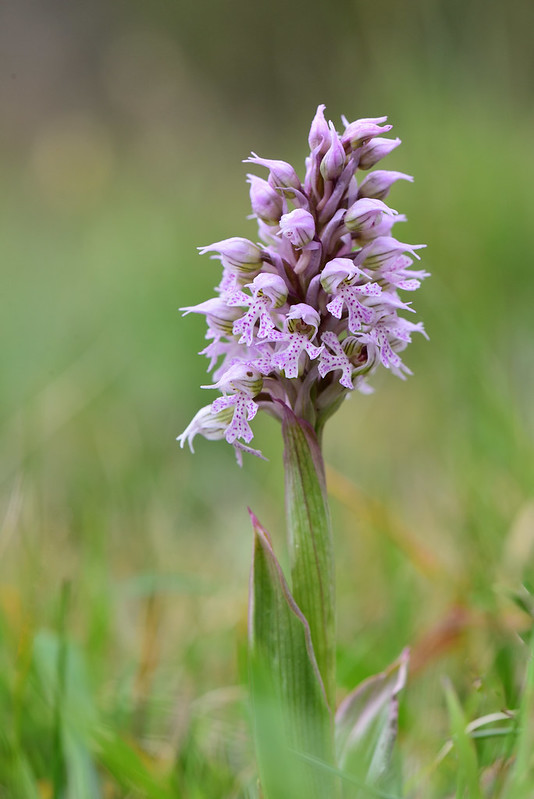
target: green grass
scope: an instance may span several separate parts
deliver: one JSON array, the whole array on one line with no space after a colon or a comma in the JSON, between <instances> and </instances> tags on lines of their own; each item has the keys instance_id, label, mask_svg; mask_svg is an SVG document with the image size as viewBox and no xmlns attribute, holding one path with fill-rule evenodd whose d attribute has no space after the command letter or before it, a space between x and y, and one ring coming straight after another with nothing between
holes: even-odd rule
<instances>
[{"instance_id":1,"label":"green grass","mask_svg":"<svg viewBox=\"0 0 534 799\"><path fill-rule=\"evenodd\" d=\"M27 164L7 180L9 200L2 216L6 289L0 326L4 355L0 363L2 449L0 459L2 513L0 580L0 798L27 799L254 797L256 788L245 695L247 578L252 545L246 506L252 506L281 549L283 538L281 439L272 420L257 420L258 442L270 459L267 464L250 460L240 472L222 443L199 442L194 458L173 442L203 400L202 321L178 317L177 306L203 300L217 280L217 265L196 256L195 246L230 235L253 235L238 160L221 163L219 152L204 157L204 172L185 164L178 191L151 181L129 162L119 163L96 201L69 205L41 185ZM391 203L410 215L404 239L429 243L424 262L434 275L415 300L432 340L415 342L406 356L416 375L405 383L381 376L374 396L352 398L328 425L325 443L336 535L339 603L338 685L340 698L361 679L386 667L407 644L412 647L411 676L401 709L400 757L408 797L529 797L534 791L532 752L532 662L526 640L533 623L521 585L533 586L534 490L531 333L534 280L531 259L533 157L528 130L464 106L424 105L415 98L399 122L405 144L388 164L416 175L415 186L398 186ZM474 736L465 727L484 715L516 710L504 732ZM231 150L246 154L254 143L235 135ZM301 153L303 131L287 147Z\"/></svg>"}]
</instances>

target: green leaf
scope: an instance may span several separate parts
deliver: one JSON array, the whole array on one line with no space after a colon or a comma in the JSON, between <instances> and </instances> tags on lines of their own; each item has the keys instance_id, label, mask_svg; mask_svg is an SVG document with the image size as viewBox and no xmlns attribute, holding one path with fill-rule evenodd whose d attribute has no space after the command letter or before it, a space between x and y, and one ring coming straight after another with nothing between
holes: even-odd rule
<instances>
[{"instance_id":1,"label":"green leaf","mask_svg":"<svg viewBox=\"0 0 534 799\"><path fill-rule=\"evenodd\" d=\"M274 554L270 537L251 513L255 536L254 555L251 580L249 620L251 687L256 745L261 782L266 799L323 799L334 795L332 777L329 773L306 762L301 755L307 755L326 763L333 763L332 740L332 719L315 656L308 623L291 595L280 566Z\"/></svg>"},{"instance_id":2,"label":"green leaf","mask_svg":"<svg viewBox=\"0 0 534 799\"><path fill-rule=\"evenodd\" d=\"M59 636L51 632L42 630L37 634L34 641L33 656L35 670L43 697L47 702L53 715L54 733L53 738L53 766L54 796L76 797L76 799L91 799L99 794L99 779L91 748L91 732L97 717L93 696L90 691L84 658L80 650L63 634Z\"/></svg>"},{"instance_id":3,"label":"green leaf","mask_svg":"<svg viewBox=\"0 0 534 799\"><path fill-rule=\"evenodd\" d=\"M282 428L285 448L284 453L287 525L291 565L292 590L295 601L308 621L318 666L321 673L330 707L334 707L335 701L335 582L333 544L322 453L315 433L308 423L296 417L285 404Z\"/></svg>"},{"instance_id":4,"label":"green leaf","mask_svg":"<svg viewBox=\"0 0 534 799\"><path fill-rule=\"evenodd\" d=\"M475 745L469 734L468 727L461 705L451 685L447 683L445 687L446 698L451 724L453 740L458 759L457 796L460 799L467 795L472 799L483 799L483 794L480 786L478 762Z\"/></svg>"},{"instance_id":5,"label":"green leaf","mask_svg":"<svg viewBox=\"0 0 534 799\"><path fill-rule=\"evenodd\" d=\"M129 791L128 795L134 797L140 796L144 799L179 799L179 795L169 786L169 778L164 774L159 776L156 768L153 774L138 752L111 729L95 731L94 740L100 761L118 783Z\"/></svg>"},{"instance_id":6,"label":"green leaf","mask_svg":"<svg viewBox=\"0 0 534 799\"><path fill-rule=\"evenodd\" d=\"M399 692L405 687L409 652L406 648L395 662L383 672L368 678L357 687L340 705L336 715L336 749L339 767L372 785L384 777L390 768L392 752L397 733Z\"/></svg>"},{"instance_id":7,"label":"green leaf","mask_svg":"<svg viewBox=\"0 0 534 799\"><path fill-rule=\"evenodd\" d=\"M532 777L534 769L534 636L531 636L531 641L528 651L528 658L526 672L518 718L518 738L516 748L516 756L509 788L509 796L519 799L528 799L532 794Z\"/></svg>"},{"instance_id":8,"label":"green leaf","mask_svg":"<svg viewBox=\"0 0 534 799\"><path fill-rule=\"evenodd\" d=\"M0 796L5 796L11 799L40 799L40 793L37 779L33 771L28 757L25 752L7 745L7 740L1 740L2 745L0 769L0 783L2 790Z\"/></svg>"}]
</instances>

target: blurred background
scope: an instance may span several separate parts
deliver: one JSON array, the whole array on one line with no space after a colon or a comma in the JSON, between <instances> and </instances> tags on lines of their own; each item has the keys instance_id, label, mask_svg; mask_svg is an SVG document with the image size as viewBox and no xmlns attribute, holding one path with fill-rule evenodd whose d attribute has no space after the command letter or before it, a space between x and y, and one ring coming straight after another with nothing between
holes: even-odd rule
<instances>
[{"instance_id":1,"label":"blurred background","mask_svg":"<svg viewBox=\"0 0 534 799\"><path fill-rule=\"evenodd\" d=\"M0 35L3 296L0 371L0 703L5 724L0 732L0 797L238 797L253 780L240 687L245 681L247 581L251 542L246 506L252 506L283 552L284 513L281 438L273 420L257 419L257 442L270 461L248 460L240 471L228 446L199 440L194 457L174 441L206 398L202 319L181 319L177 308L207 299L219 278L218 263L198 258L195 247L237 234L255 238L242 159L251 152L291 161L302 174L309 125L319 102L334 121L387 114L403 144L382 165L415 175L415 183L395 186L390 203L409 217L402 240L428 243L423 265L433 274L414 299L431 341L416 340L405 356L415 375L404 383L387 374L375 377L376 395L352 397L327 426L325 445L338 554L340 698L366 675L385 668L406 644L412 646L412 670L401 716L401 746L410 796L443 796L454 780L454 760L427 772L449 732L441 680L450 676L470 718L517 705L526 656L520 635L528 629L534 533L533 199L534 5L524 0L307 1L215 2L9 0L2 5ZM490 741L480 754L482 766L496 755ZM511 599L522 590L523 610Z\"/></svg>"}]
</instances>

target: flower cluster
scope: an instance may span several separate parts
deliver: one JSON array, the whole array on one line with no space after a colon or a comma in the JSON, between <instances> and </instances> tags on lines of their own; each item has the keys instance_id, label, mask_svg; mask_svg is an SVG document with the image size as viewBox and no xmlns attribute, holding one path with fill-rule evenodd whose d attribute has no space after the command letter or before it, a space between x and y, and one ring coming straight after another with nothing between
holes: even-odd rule
<instances>
[{"instance_id":1,"label":"flower cluster","mask_svg":"<svg viewBox=\"0 0 534 799\"><path fill-rule=\"evenodd\" d=\"M343 133L338 133L332 122L326 123L323 104L317 110L309 135L310 150L303 184L290 163L262 158L253 153L245 162L267 169L267 179L249 174L251 206L258 223L260 244L238 236L200 248L200 254L210 253L222 263L223 275L214 297L198 305L180 309L185 313L198 313L206 316L208 346L202 351L210 360L209 370L214 369L214 383L203 388L218 389L222 396L200 410L178 440L191 446L197 433L211 439L224 438L235 447L239 463L244 451L262 455L248 446L254 436L250 424L260 407L280 417L282 402L319 430L344 397L353 390L371 391L366 379L381 364L401 378L411 373L398 355L409 343L413 332L425 333L422 324L399 315L399 311L414 311L398 293L416 291L427 272L411 269L420 246L403 243L392 236L393 225L406 219L383 202L397 180L414 180L401 172L377 170L364 174L401 143L399 139L383 138L391 128L384 117L345 121Z\"/></svg>"}]
</instances>

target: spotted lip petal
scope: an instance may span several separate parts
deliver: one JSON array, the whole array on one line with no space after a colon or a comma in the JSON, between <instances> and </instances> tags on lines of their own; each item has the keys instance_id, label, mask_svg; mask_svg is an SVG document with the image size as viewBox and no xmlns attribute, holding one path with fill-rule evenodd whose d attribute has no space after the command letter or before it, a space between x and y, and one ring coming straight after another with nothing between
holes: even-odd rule
<instances>
[{"instance_id":1,"label":"spotted lip petal","mask_svg":"<svg viewBox=\"0 0 534 799\"><path fill-rule=\"evenodd\" d=\"M329 347L323 350L318 367L319 374L323 379L329 372L340 370L342 374L339 380L340 384L349 390L353 391L352 374L354 368L337 337L336 334L330 331L326 331L322 336L322 342Z\"/></svg>"}]
</instances>

